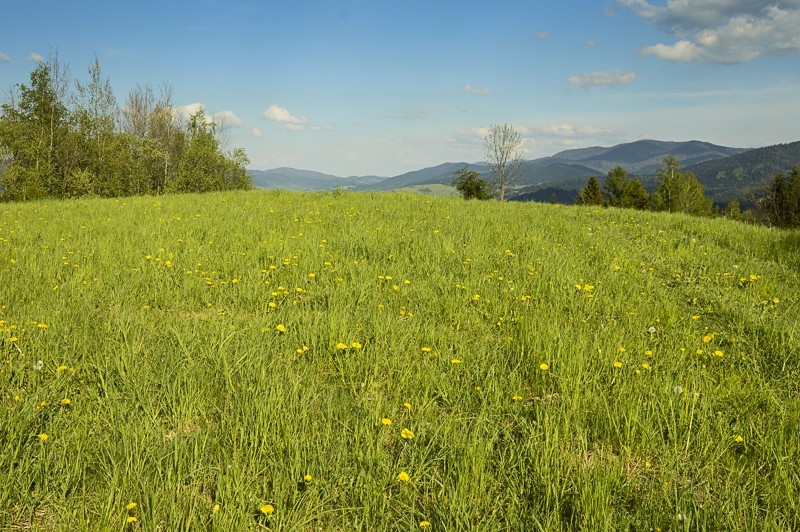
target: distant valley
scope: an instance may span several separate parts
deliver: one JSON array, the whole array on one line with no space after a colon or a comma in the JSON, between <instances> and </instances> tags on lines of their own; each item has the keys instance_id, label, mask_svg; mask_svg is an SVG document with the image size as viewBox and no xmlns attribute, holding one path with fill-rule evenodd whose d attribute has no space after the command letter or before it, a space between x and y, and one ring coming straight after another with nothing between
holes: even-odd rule
<instances>
[{"instance_id":1,"label":"distant valley","mask_svg":"<svg viewBox=\"0 0 800 532\"><path fill-rule=\"evenodd\" d=\"M657 169L663 166L663 159L668 155L673 155L680 161L682 170L694 173L706 188L706 195L721 204L733 199L745 200L752 188L777 172L787 172L800 163L800 141L754 149L724 147L701 141L676 142L652 140L642 140L609 147L594 147L566 150L552 156L524 161L519 176L514 182L508 198L520 201L542 201L555 200L561 203L571 203L591 176L601 179L614 167L621 166L631 174L639 177L648 189L655 188ZM363 191L411 190L426 193L435 189L439 193L453 182L455 172L465 166L488 178L488 171L484 163L450 162L390 177L372 176L341 177L318 172L288 168L248 171L255 187L313 191L323 191L344 188Z\"/></svg>"}]
</instances>

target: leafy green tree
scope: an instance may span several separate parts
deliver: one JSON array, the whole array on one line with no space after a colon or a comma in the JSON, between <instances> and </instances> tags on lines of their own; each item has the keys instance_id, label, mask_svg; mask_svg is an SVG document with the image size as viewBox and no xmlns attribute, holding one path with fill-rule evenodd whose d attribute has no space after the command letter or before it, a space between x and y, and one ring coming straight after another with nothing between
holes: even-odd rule
<instances>
[{"instance_id":1,"label":"leafy green tree","mask_svg":"<svg viewBox=\"0 0 800 532\"><path fill-rule=\"evenodd\" d=\"M650 198L646 190L639 179L634 177L625 185L624 200L622 206L628 208L632 208L642 210L647 209L650 203Z\"/></svg>"},{"instance_id":2,"label":"leafy green tree","mask_svg":"<svg viewBox=\"0 0 800 532\"><path fill-rule=\"evenodd\" d=\"M796 166L788 178L781 173L777 173L770 182L765 196L759 199L756 205L756 216L759 221L768 225L785 228L800 227L800 167Z\"/></svg>"},{"instance_id":3,"label":"leafy green tree","mask_svg":"<svg viewBox=\"0 0 800 532\"><path fill-rule=\"evenodd\" d=\"M3 104L0 119L0 141L8 155L9 162L3 172L2 183L5 198L13 200L29 200L49 196L64 197L64 174L59 166L57 154L69 131L68 112L52 76L50 63L40 63L31 73L29 86L22 84L17 86L18 99L12 98L12 102Z\"/></svg>"},{"instance_id":4,"label":"leafy green tree","mask_svg":"<svg viewBox=\"0 0 800 532\"><path fill-rule=\"evenodd\" d=\"M595 206L605 206L606 203L598 181L595 176L590 177L586 187L579 192L579 196L576 203L580 205Z\"/></svg>"},{"instance_id":5,"label":"leafy green tree","mask_svg":"<svg viewBox=\"0 0 800 532\"><path fill-rule=\"evenodd\" d=\"M711 216L713 201L705 198L703 186L692 173L680 173L678 160L674 156L670 155L664 159L665 167L657 169L661 180L652 197L652 203L655 210L661 210L671 212L681 212L701 216Z\"/></svg>"},{"instance_id":6,"label":"leafy green tree","mask_svg":"<svg viewBox=\"0 0 800 532\"><path fill-rule=\"evenodd\" d=\"M608 173L603 185L603 193L605 202L608 206L619 207L624 207L626 188L628 181L627 172L624 168L617 166Z\"/></svg>"},{"instance_id":7,"label":"leafy green tree","mask_svg":"<svg viewBox=\"0 0 800 532\"><path fill-rule=\"evenodd\" d=\"M454 174L456 177L452 184L465 200L473 199L482 200L490 200L493 196L491 192L489 183L485 180L479 177L479 175L476 171L468 169L468 167L463 167Z\"/></svg>"}]
</instances>

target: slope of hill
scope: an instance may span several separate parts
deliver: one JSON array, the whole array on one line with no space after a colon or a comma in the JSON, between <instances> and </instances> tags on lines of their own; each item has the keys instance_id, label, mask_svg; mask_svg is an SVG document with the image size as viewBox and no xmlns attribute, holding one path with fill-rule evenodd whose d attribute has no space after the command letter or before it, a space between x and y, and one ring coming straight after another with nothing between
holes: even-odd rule
<instances>
[{"instance_id":1,"label":"slope of hill","mask_svg":"<svg viewBox=\"0 0 800 532\"><path fill-rule=\"evenodd\" d=\"M304 190L308 191L331 190L337 187L345 187L350 188L366 184L382 181L385 177L373 176L357 176L345 178L319 172L284 167L267 170L251 170L247 173L252 177L254 186L261 188L277 188L300 191Z\"/></svg>"},{"instance_id":2,"label":"slope of hill","mask_svg":"<svg viewBox=\"0 0 800 532\"><path fill-rule=\"evenodd\" d=\"M716 182L723 184L743 187L755 185L778 172L789 173L794 166L800 165L800 141L791 143L774 145L751 150L743 153L727 157L686 166L685 170L694 173L700 181L707 185L712 185Z\"/></svg>"},{"instance_id":3,"label":"slope of hill","mask_svg":"<svg viewBox=\"0 0 800 532\"><path fill-rule=\"evenodd\" d=\"M798 461L800 453L799 234L724 220L602 208L477 201L388 193L315 194L286 191L255 190L218 193L34 202L0 205L0 406L0 526L4 530L134 530L145 529L294 530L800 530Z\"/></svg>"}]
</instances>

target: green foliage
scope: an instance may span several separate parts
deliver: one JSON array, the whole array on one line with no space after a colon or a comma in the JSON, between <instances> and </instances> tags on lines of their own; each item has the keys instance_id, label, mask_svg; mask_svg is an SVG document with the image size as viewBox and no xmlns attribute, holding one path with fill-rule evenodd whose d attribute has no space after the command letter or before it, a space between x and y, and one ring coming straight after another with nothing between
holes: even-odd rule
<instances>
[{"instance_id":1,"label":"green foliage","mask_svg":"<svg viewBox=\"0 0 800 532\"><path fill-rule=\"evenodd\" d=\"M484 179L480 178L477 172L464 167L455 173L456 178L453 182L453 185L464 200L474 199L481 200L487 200L493 197L490 186Z\"/></svg>"},{"instance_id":2,"label":"green foliage","mask_svg":"<svg viewBox=\"0 0 800 532\"><path fill-rule=\"evenodd\" d=\"M603 192L605 203L610 206L623 208L644 209L649 207L650 199L644 187L638 178L629 179L626 170L621 167L616 167L609 172L603 185Z\"/></svg>"},{"instance_id":3,"label":"green foliage","mask_svg":"<svg viewBox=\"0 0 800 532\"><path fill-rule=\"evenodd\" d=\"M431 530L800 530L800 431L800 355L798 287L800 267L796 235L719 219L527 203L472 202L407 194L234 192L0 205L0 530L417 530L421 521L431 522Z\"/></svg>"},{"instance_id":4,"label":"green foliage","mask_svg":"<svg viewBox=\"0 0 800 532\"><path fill-rule=\"evenodd\" d=\"M576 203L580 205L602 206L606 205L605 200L598 181L593 175L589 180L586 187L580 191L579 196Z\"/></svg>"},{"instance_id":5,"label":"green foliage","mask_svg":"<svg viewBox=\"0 0 800 532\"><path fill-rule=\"evenodd\" d=\"M653 209L671 212L680 212L700 216L711 216L713 204L712 200L705 198L703 186L692 173L683 173L679 171L679 162L675 157L670 155L664 159L665 167L658 170L660 181L652 197Z\"/></svg>"},{"instance_id":6,"label":"green foliage","mask_svg":"<svg viewBox=\"0 0 800 532\"><path fill-rule=\"evenodd\" d=\"M30 75L30 85L17 85L0 113L0 200L10 201L89 196L109 197L170 192L199 192L250 188L251 184L246 172L247 156L240 148L227 155L221 151L213 123L206 123L205 117L193 116L184 127L178 122L168 96L157 102L151 89L138 87L131 93L123 114L118 107L109 81L102 76L97 58L89 69L89 83L76 83L76 93L69 99L65 94L64 70L56 60L39 64Z\"/></svg>"},{"instance_id":7,"label":"green foliage","mask_svg":"<svg viewBox=\"0 0 800 532\"><path fill-rule=\"evenodd\" d=\"M757 203L756 214L758 220L768 225L785 228L800 227L800 167L795 166L788 178L781 173L777 173L770 182L767 192Z\"/></svg>"}]
</instances>

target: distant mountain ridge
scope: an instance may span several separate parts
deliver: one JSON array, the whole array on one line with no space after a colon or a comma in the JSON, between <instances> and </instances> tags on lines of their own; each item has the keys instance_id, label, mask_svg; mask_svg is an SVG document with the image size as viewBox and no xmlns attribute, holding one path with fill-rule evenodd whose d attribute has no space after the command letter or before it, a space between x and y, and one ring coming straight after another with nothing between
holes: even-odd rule
<instances>
[{"instance_id":1,"label":"distant mountain ridge","mask_svg":"<svg viewBox=\"0 0 800 532\"><path fill-rule=\"evenodd\" d=\"M645 139L608 147L598 146L566 150L551 156L524 161L518 177L509 193L510 199L540 199L544 191L559 198L573 196L593 176L600 178L617 165L623 167L632 175L641 176L646 186L654 182L654 175L667 155L674 155L679 161L683 170L695 173L706 188L707 196L721 199L744 196L745 188L778 171L790 171L792 166L800 163L800 141L755 149L726 147L698 140L680 142ZM451 185L456 171L466 167L488 178L488 170L484 163L450 162L390 177L366 176L340 177L324 173L290 168L279 168L263 171L250 171L255 186L266 188L282 188L294 190L323 191L341 187L364 191L370 190L383 191L428 185ZM564 195L556 191L568 191Z\"/></svg>"}]
</instances>

